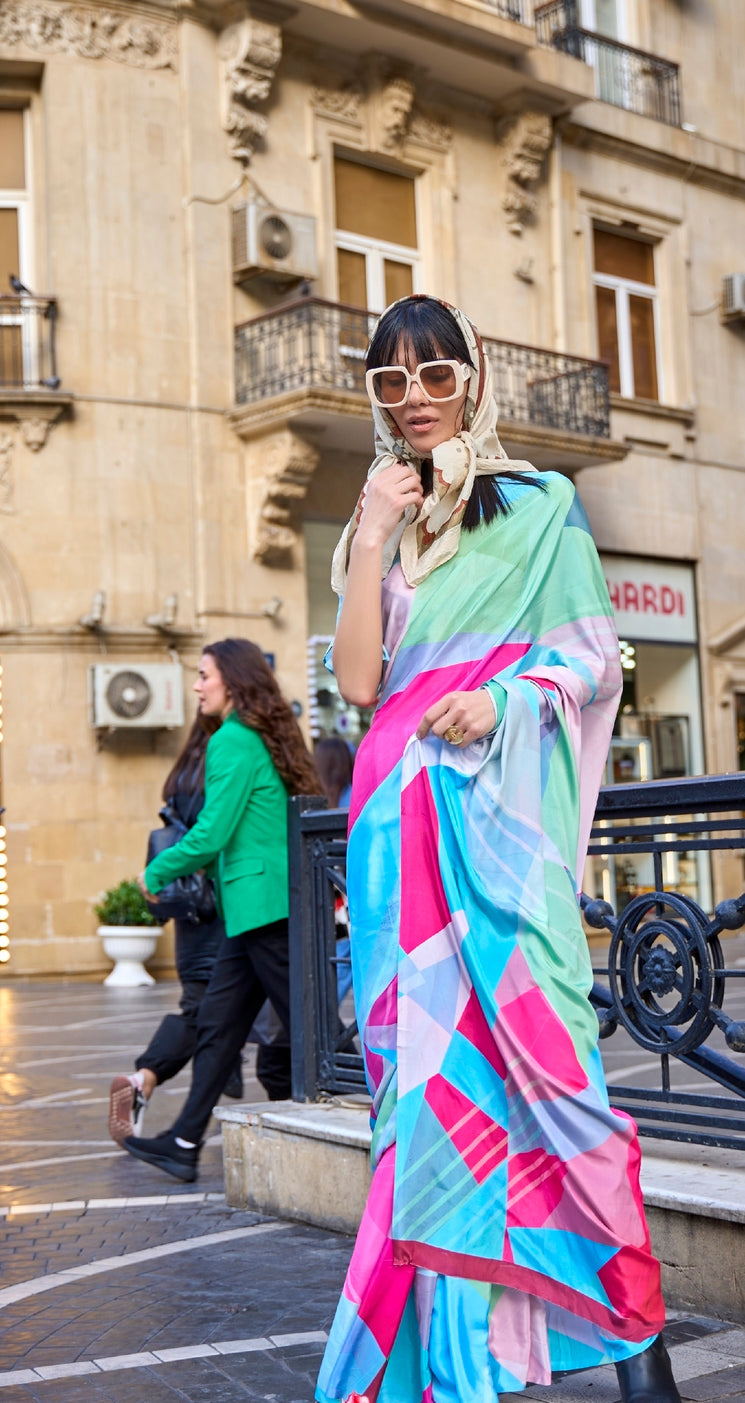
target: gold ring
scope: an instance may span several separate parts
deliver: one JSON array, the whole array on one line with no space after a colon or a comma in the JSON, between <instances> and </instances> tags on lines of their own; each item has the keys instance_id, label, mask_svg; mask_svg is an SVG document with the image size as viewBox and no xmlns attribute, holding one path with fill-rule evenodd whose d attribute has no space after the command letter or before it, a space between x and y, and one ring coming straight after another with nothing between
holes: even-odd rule
<instances>
[{"instance_id":1,"label":"gold ring","mask_svg":"<svg viewBox=\"0 0 745 1403\"><path fill-rule=\"evenodd\" d=\"M444 739L450 743L457 746L461 745L465 739L464 732L456 725L451 725L444 733Z\"/></svg>"}]
</instances>

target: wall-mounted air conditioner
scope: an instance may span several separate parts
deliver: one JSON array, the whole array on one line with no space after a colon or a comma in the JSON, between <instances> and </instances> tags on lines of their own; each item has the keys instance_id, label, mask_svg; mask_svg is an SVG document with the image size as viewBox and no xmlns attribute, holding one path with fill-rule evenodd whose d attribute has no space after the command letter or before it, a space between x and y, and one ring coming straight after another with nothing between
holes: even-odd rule
<instances>
[{"instance_id":1,"label":"wall-mounted air conditioner","mask_svg":"<svg viewBox=\"0 0 745 1403\"><path fill-rule=\"evenodd\" d=\"M232 209L232 256L234 282L242 283L260 275L284 282L316 278L318 274L315 225L315 217L276 210L255 199Z\"/></svg>"},{"instance_id":2,"label":"wall-mounted air conditioner","mask_svg":"<svg viewBox=\"0 0 745 1403\"><path fill-rule=\"evenodd\" d=\"M178 664L166 663L161 664L119 663L115 664L97 664L89 667L89 718L91 726L98 729L109 728L173 728L181 726L184 720L183 685L182 667Z\"/></svg>"},{"instance_id":3,"label":"wall-mounted air conditioner","mask_svg":"<svg viewBox=\"0 0 745 1403\"><path fill-rule=\"evenodd\" d=\"M722 320L727 321L736 321L745 319L745 273L736 273L724 277L723 281L722 304Z\"/></svg>"}]
</instances>

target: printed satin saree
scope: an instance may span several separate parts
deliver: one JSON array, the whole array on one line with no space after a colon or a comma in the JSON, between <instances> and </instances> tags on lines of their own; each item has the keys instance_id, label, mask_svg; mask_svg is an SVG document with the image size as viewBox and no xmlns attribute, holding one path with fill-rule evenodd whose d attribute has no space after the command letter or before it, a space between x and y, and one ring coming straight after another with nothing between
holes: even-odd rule
<instances>
[{"instance_id":1,"label":"printed satin saree","mask_svg":"<svg viewBox=\"0 0 745 1403\"><path fill-rule=\"evenodd\" d=\"M513 511L461 537L456 555L411 589L395 565L383 583L384 640L388 659L374 722L357 755L350 815L348 882L355 997L373 1106L374 1181L322 1366L316 1397L322 1403L360 1393L376 1403L488 1403L531 1382L549 1383L552 1372L621 1359L644 1348L664 1324L657 1262L651 1254L638 1180L639 1150L633 1122L610 1110L597 1045L597 1019L588 998L593 978L576 893L621 684L618 645L602 571L584 514L568 480L551 473L503 486ZM427 706L450 690L474 688L498 680L499 722L494 736L462 749L414 732Z\"/></svg>"}]
</instances>

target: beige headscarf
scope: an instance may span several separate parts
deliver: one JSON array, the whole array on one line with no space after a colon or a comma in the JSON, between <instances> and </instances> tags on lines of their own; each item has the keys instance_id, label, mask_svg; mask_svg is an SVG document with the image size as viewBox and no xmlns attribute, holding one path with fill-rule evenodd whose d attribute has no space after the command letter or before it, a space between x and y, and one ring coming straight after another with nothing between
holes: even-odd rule
<instances>
[{"instance_id":1,"label":"beige headscarf","mask_svg":"<svg viewBox=\"0 0 745 1403\"><path fill-rule=\"evenodd\" d=\"M430 455L433 465L433 487L418 512L410 506L384 547L382 578L388 574L399 551L401 567L407 583L413 587L457 552L463 516L477 475L536 471L528 461L509 459L497 436L498 408L493 394L491 367L477 330L463 312L440 299L421 299L436 300L450 312L465 337L471 363L477 372L469 377L462 429L452 438L437 446ZM420 473L422 458L399 432L389 412L372 405L377 455L368 472L367 481L397 461L404 461ZM360 521L367 485L364 486L353 515L344 530L332 558L331 586L339 596L344 592L352 542ZM399 302L386 309L377 325Z\"/></svg>"}]
</instances>

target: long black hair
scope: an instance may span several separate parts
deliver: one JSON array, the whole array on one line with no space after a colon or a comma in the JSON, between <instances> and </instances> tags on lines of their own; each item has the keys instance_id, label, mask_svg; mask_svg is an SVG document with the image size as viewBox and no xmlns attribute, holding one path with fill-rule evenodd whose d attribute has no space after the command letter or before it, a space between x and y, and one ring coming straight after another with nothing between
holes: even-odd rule
<instances>
[{"instance_id":1,"label":"long black hair","mask_svg":"<svg viewBox=\"0 0 745 1403\"><path fill-rule=\"evenodd\" d=\"M366 358L366 369L375 369L395 363L400 343L410 348L417 362L446 358L470 365L478 375L479 366L474 364L465 339L457 322L446 306L435 298L420 293L397 302L381 319L371 339ZM471 531L501 515L508 515L512 505L500 487L500 480L527 483L545 490L543 483L526 475L507 471L477 476L462 521L463 530ZM422 490L429 494L433 484L433 468L430 459L424 459L421 465Z\"/></svg>"}]
</instances>

